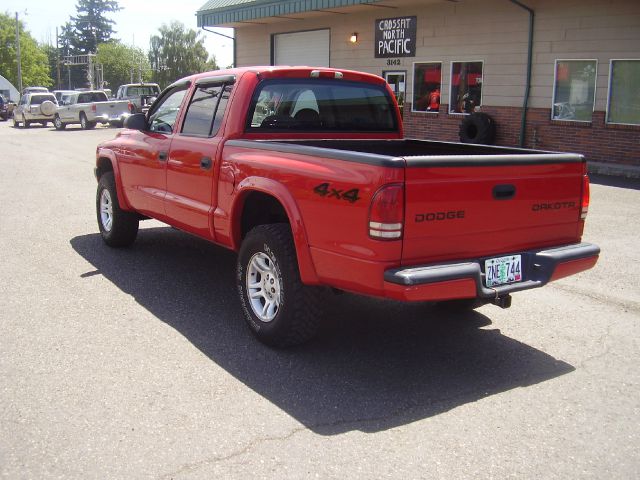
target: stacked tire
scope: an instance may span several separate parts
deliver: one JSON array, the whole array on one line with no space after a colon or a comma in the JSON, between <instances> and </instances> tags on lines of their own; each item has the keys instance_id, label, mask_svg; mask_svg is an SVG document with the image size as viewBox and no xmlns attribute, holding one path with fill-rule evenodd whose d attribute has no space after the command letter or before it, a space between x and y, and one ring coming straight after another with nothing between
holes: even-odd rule
<instances>
[{"instance_id":1,"label":"stacked tire","mask_svg":"<svg viewBox=\"0 0 640 480\"><path fill-rule=\"evenodd\" d=\"M496 130L496 125L493 119L485 113L475 112L466 116L460 124L459 133L460 142L466 143L492 145L495 142Z\"/></svg>"}]
</instances>

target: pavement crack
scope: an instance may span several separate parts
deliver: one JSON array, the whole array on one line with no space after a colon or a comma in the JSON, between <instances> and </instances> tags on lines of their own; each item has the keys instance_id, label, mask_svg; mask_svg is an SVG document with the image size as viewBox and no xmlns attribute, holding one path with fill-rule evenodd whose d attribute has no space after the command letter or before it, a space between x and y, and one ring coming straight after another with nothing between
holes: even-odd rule
<instances>
[{"instance_id":1,"label":"pavement crack","mask_svg":"<svg viewBox=\"0 0 640 480\"><path fill-rule=\"evenodd\" d=\"M293 429L286 434L281 436L274 436L260 437L253 440L248 443L242 448L234 451L226 455L216 455L201 461L185 464L173 472L160 476L158 480L172 480L185 473L194 472L207 465L212 465L217 463L224 462L243 455L247 453L261 444L273 441L286 441L298 433L308 429L301 425L300 427Z\"/></svg>"},{"instance_id":2,"label":"pavement crack","mask_svg":"<svg viewBox=\"0 0 640 480\"><path fill-rule=\"evenodd\" d=\"M632 300L626 300L594 292L564 284L553 283L552 287L563 291L572 294L586 297L604 304L617 307L630 312L640 313L640 302Z\"/></svg>"}]
</instances>

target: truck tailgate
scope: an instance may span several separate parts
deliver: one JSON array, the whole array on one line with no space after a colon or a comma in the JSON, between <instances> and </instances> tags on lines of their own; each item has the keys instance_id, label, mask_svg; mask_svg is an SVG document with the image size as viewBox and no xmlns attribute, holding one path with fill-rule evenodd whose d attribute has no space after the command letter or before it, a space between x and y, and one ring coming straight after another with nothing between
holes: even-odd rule
<instances>
[{"instance_id":1,"label":"truck tailgate","mask_svg":"<svg viewBox=\"0 0 640 480\"><path fill-rule=\"evenodd\" d=\"M402 264L406 265L444 261L452 259L466 259L488 257L516 252L532 248L563 245L578 242L582 233L581 202L585 164L582 156L569 154L540 154L487 157L407 157L404 234Z\"/></svg>"}]
</instances>

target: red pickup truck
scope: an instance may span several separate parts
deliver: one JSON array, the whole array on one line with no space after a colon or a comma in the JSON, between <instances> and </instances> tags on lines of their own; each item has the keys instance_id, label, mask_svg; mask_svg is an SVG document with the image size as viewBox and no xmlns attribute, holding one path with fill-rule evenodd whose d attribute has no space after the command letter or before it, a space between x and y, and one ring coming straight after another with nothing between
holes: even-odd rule
<instances>
[{"instance_id":1,"label":"red pickup truck","mask_svg":"<svg viewBox=\"0 0 640 480\"><path fill-rule=\"evenodd\" d=\"M118 248L134 242L140 220L151 217L238 252L237 287L247 324L263 343L286 347L312 338L322 317L322 292L328 288L412 302L455 300L473 306L490 302L508 308L512 292L533 288L592 267L598 259L599 247L580 242L590 199L585 159L581 155L430 141L404 139L401 117L392 92L382 78L364 73L324 68L292 67L257 67L202 73L178 81L164 90L147 114L132 115L116 138L98 145L95 174L98 180L96 204L99 228L105 243Z\"/></svg>"}]
</instances>

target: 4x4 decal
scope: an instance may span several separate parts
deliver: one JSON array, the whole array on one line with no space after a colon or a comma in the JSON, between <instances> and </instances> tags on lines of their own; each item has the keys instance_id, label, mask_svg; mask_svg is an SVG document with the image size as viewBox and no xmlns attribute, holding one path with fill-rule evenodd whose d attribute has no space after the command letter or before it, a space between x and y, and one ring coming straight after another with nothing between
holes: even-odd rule
<instances>
[{"instance_id":1,"label":"4x4 decal","mask_svg":"<svg viewBox=\"0 0 640 480\"><path fill-rule=\"evenodd\" d=\"M362 198L358 196L360 190L354 188L347 190L341 190L334 188L328 183L322 183L315 187L313 191L317 194L324 198L335 198L341 200L345 200L351 203L354 203Z\"/></svg>"}]
</instances>

